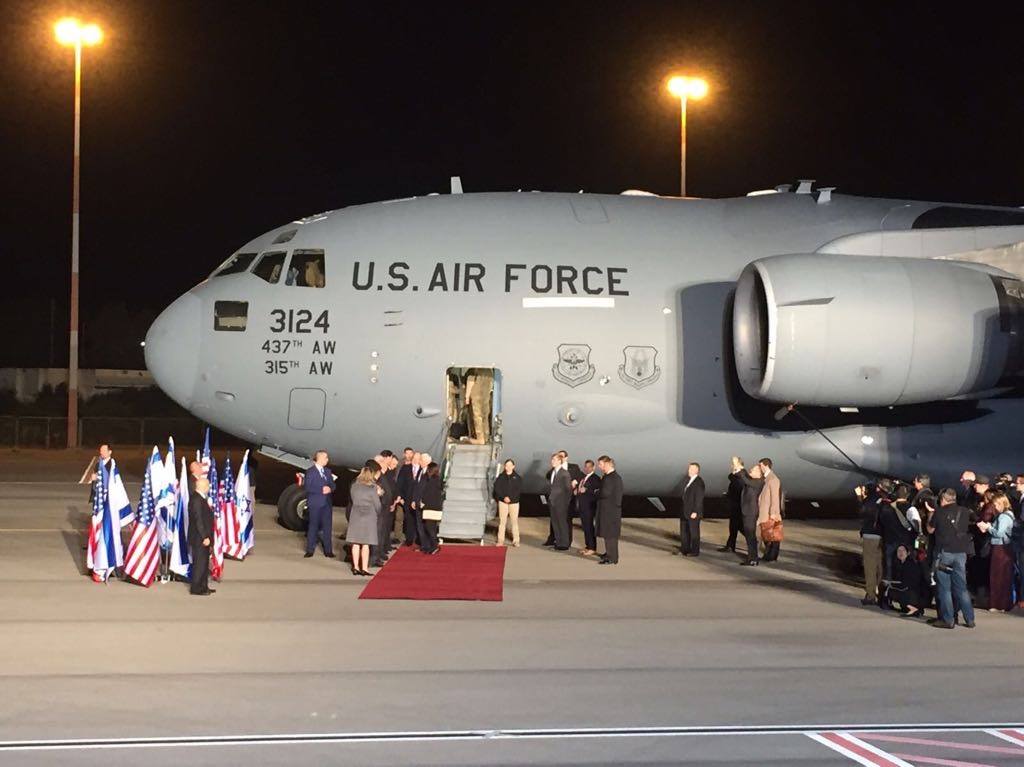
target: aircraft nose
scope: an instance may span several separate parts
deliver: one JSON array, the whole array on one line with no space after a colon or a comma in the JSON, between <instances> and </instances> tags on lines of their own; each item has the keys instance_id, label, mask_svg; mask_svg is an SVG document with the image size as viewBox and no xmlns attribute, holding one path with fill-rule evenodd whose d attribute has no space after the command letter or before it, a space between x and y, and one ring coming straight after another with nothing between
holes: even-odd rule
<instances>
[{"instance_id":1,"label":"aircraft nose","mask_svg":"<svg viewBox=\"0 0 1024 767\"><path fill-rule=\"evenodd\" d=\"M187 293L177 299L158 316L147 333L145 345L145 361L157 384L165 393L180 405L188 410L191 406L200 362L201 320L202 301L192 293Z\"/></svg>"}]
</instances>

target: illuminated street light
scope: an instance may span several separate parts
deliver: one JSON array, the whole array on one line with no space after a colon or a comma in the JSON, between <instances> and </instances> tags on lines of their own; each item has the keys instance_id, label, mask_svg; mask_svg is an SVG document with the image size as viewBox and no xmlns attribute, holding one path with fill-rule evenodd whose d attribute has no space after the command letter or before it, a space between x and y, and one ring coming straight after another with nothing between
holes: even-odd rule
<instances>
[{"instance_id":1,"label":"illuminated street light","mask_svg":"<svg viewBox=\"0 0 1024 767\"><path fill-rule=\"evenodd\" d=\"M69 364L67 420L67 447L78 447L78 410L79 306L79 209L81 94L81 77L82 47L97 45L102 39L102 30L95 24L82 25L76 18L63 18L55 24L55 34L59 44L74 47L75 53L73 184L71 278L69 337Z\"/></svg>"},{"instance_id":2,"label":"illuminated street light","mask_svg":"<svg viewBox=\"0 0 1024 767\"><path fill-rule=\"evenodd\" d=\"M680 159L680 197L686 197L686 137L687 105L688 99L699 100L707 95L709 88L708 84L704 79L684 76L672 76L668 82L668 90L674 96L680 99L681 108L680 139L681 152Z\"/></svg>"}]
</instances>

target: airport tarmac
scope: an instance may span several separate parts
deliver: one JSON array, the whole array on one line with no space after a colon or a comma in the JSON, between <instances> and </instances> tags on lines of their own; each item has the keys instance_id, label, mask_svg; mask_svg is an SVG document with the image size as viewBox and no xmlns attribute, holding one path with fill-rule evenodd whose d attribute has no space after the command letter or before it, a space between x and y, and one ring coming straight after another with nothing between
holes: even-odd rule
<instances>
[{"instance_id":1,"label":"airport tarmac","mask_svg":"<svg viewBox=\"0 0 1024 767\"><path fill-rule=\"evenodd\" d=\"M79 453L0 453L0 680L0 765L236 764L599 765L638 764L1024 764L1024 746L1017 731L1024 717L1021 616L980 613L976 630L939 631L859 604L856 527L852 521L791 521L779 563L754 569L739 567L736 556L715 552L727 533L725 520L704 523L704 554L697 560L671 556L673 520L626 519L620 566L603 568L581 557L542 549L546 519L524 519L523 547L509 550L503 603L359 601L365 580L352 577L338 559L302 559L303 538L276 525L274 507L258 505L256 549L245 562L230 562L213 598L192 598L182 584L95 584L84 574L82 542L89 512L86 489L74 484L84 467ZM127 470L130 496L138 497L138 474Z\"/></svg>"}]
</instances>

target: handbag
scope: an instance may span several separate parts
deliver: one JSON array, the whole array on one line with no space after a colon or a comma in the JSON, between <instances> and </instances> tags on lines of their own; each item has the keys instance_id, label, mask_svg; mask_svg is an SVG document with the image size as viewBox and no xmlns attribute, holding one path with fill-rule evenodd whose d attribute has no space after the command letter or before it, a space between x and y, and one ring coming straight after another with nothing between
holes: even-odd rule
<instances>
[{"instance_id":1,"label":"handbag","mask_svg":"<svg viewBox=\"0 0 1024 767\"><path fill-rule=\"evenodd\" d=\"M782 542L784 538L783 527L783 521L780 519L771 519L760 524L761 538L766 543L771 543Z\"/></svg>"},{"instance_id":2,"label":"handbag","mask_svg":"<svg viewBox=\"0 0 1024 767\"><path fill-rule=\"evenodd\" d=\"M422 519L425 521L441 521L443 512L440 510L423 509L422 514Z\"/></svg>"}]
</instances>

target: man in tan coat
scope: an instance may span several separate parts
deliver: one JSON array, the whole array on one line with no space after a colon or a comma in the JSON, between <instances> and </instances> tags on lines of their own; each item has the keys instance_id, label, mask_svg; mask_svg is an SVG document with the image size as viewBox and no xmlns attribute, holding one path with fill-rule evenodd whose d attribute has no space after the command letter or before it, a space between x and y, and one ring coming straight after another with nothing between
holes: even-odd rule
<instances>
[{"instance_id":1,"label":"man in tan coat","mask_svg":"<svg viewBox=\"0 0 1024 767\"><path fill-rule=\"evenodd\" d=\"M780 480L772 468L772 460L768 458L763 458L758 462L764 477L764 484L758 499L758 516L757 523L759 532L762 524L770 520L782 520L782 493ZM780 542L766 543L763 560L767 562L778 560L780 548Z\"/></svg>"}]
</instances>

